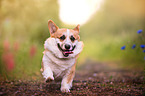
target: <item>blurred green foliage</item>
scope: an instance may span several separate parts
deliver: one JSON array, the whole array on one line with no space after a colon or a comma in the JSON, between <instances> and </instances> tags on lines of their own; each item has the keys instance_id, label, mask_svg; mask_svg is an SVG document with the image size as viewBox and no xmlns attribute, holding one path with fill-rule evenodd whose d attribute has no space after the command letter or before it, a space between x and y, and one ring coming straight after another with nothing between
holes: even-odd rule
<instances>
[{"instance_id":1,"label":"blurred green foliage","mask_svg":"<svg viewBox=\"0 0 145 96\"><path fill-rule=\"evenodd\" d=\"M136 32L140 29L145 30L145 11L144 13L145 5L144 7L145 1L143 0L133 0L135 1L129 0L128 1L122 0L116 0L118 1L110 0L106 0L104 6L92 17L90 21L80 28L83 33L81 37L85 43L85 50L82 52L86 52L85 55L88 55L98 60L99 62L100 60L107 61L119 61L119 63L129 66L131 65L144 68L143 67L145 62L144 60L143 53L142 54L140 50L132 50L131 48L134 43L135 43L139 46L141 43L145 44L145 41L140 41L140 36ZM120 49L123 45L128 45L128 50L124 51L126 52L120 50ZM130 51L134 51L135 52L130 52Z\"/></svg>"},{"instance_id":2,"label":"blurred green foliage","mask_svg":"<svg viewBox=\"0 0 145 96\"><path fill-rule=\"evenodd\" d=\"M74 26L65 25L60 21L59 16L59 8L57 0L0 0L0 58L1 62L0 63L0 77L7 78L27 78L36 79L40 78L40 72L39 72L41 65L41 61L43 49L43 44L45 40L49 37L49 32L47 26L47 20L52 19L60 28L65 27L73 28ZM141 41L140 38L136 32L137 30L141 29L145 32L145 11L144 13L145 5L144 7L145 1L143 0L116 0L118 1L110 0L105 0L104 4L101 7L99 11L94 14L86 24L81 26L81 33L80 31L81 40L84 41L85 46L83 51L80 55L78 62L80 64L85 61L89 59L95 60L101 62L117 62L118 64L122 64L126 67L127 66L136 66L140 68L144 68L145 59L143 61L143 57L145 54L141 53L141 49L137 48L134 50L131 49L131 47L135 42L139 47L139 44L145 44L145 41ZM14 70L10 72L6 71L4 63L2 59L4 53L5 54L4 44L5 40L9 42L10 52L12 52L14 56L15 66ZM32 46L35 46L36 50L35 56L30 56L30 50ZM18 51L13 51L15 42L17 42L19 47L18 46ZM122 51L120 49L122 45L127 45L128 49Z\"/></svg>"}]
</instances>

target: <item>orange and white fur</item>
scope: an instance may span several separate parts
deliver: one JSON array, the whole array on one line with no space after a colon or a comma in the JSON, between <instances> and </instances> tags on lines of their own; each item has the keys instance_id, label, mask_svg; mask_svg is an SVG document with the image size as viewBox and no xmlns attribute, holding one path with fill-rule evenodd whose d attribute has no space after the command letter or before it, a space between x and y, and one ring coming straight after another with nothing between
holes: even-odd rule
<instances>
[{"instance_id":1,"label":"orange and white fur","mask_svg":"<svg viewBox=\"0 0 145 96\"><path fill-rule=\"evenodd\" d=\"M50 34L50 36L45 42L44 47L45 51L42 53L44 54L42 60L42 69L41 67L42 74L45 79L46 82L56 80L62 80L61 82L61 86L60 90L63 92L70 92L70 88L72 87L72 83L75 73L76 60L80 52L82 51L83 47L83 43L81 40L80 42L79 29L80 26L78 25L73 29L69 29L63 28L61 29L51 20L48 21L48 26Z\"/></svg>"}]
</instances>

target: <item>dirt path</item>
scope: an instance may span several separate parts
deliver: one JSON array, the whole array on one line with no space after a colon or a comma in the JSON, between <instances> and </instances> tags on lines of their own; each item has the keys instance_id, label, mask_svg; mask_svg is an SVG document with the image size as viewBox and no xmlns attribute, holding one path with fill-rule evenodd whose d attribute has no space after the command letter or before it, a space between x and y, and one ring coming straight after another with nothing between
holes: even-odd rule
<instances>
[{"instance_id":1,"label":"dirt path","mask_svg":"<svg viewBox=\"0 0 145 96\"><path fill-rule=\"evenodd\" d=\"M96 64L85 65L82 67L78 68L78 70L74 79L73 86L70 93L61 93L60 90L60 84L58 83L44 83L43 80L35 81L29 80L31 81L26 80L8 81L0 81L0 96L17 95L39 95L58 96L56 95L63 96L69 96L67 95L74 96L86 96L107 95L111 95L133 96L135 95L140 96L145 96L145 76L143 71L134 71L117 69L113 67L113 68L109 66L106 64L98 64L100 63Z\"/></svg>"}]
</instances>

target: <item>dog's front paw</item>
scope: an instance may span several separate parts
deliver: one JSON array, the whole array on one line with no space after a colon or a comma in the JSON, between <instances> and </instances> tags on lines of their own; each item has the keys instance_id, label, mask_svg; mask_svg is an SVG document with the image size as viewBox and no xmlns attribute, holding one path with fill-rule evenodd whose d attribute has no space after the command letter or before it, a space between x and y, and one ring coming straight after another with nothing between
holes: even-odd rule
<instances>
[{"instance_id":1,"label":"dog's front paw","mask_svg":"<svg viewBox=\"0 0 145 96\"><path fill-rule=\"evenodd\" d=\"M61 87L61 92L70 92L69 88L65 87Z\"/></svg>"},{"instance_id":2,"label":"dog's front paw","mask_svg":"<svg viewBox=\"0 0 145 96\"><path fill-rule=\"evenodd\" d=\"M49 77L46 79L45 80L46 83L50 82L54 80L54 77Z\"/></svg>"},{"instance_id":3,"label":"dog's front paw","mask_svg":"<svg viewBox=\"0 0 145 96\"><path fill-rule=\"evenodd\" d=\"M50 82L54 80L54 77L49 77L46 79L45 80L46 83Z\"/></svg>"},{"instance_id":4,"label":"dog's front paw","mask_svg":"<svg viewBox=\"0 0 145 96\"><path fill-rule=\"evenodd\" d=\"M54 80L53 73L48 70L44 70L44 72L42 74L45 79L45 82L53 81Z\"/></svg>"}]
</instances>

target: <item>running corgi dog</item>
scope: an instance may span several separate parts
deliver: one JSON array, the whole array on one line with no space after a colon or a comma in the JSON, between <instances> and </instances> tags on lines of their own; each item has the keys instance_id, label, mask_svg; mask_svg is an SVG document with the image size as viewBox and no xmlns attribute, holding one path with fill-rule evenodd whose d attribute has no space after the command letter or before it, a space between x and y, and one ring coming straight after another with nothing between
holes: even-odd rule
<instances>
[{"instance_id":1,"label":"running corgi dog","mask_svg":"<svg viewBox=\"0 0 145 96\"><path fill-rule=\"evenodd\" d=\"M78 56L83 49L84 44L82 43L84 42L80 41L79 31L80 25L78 25L73 29L68 29L64 28L60 29L52 20L48 20L48 26L50 34L50 37L45 41L44 45L44 49L45 49L43 53L44 54L42 60L42 69L41 67L42 74L45 79L45 82L47 82L55 80L60 81L61 79L61 86L60 90L63 92L70 92L70 88L72 87L72 83L75 73L76 60Z\"/></svg>"}]
</instances>

